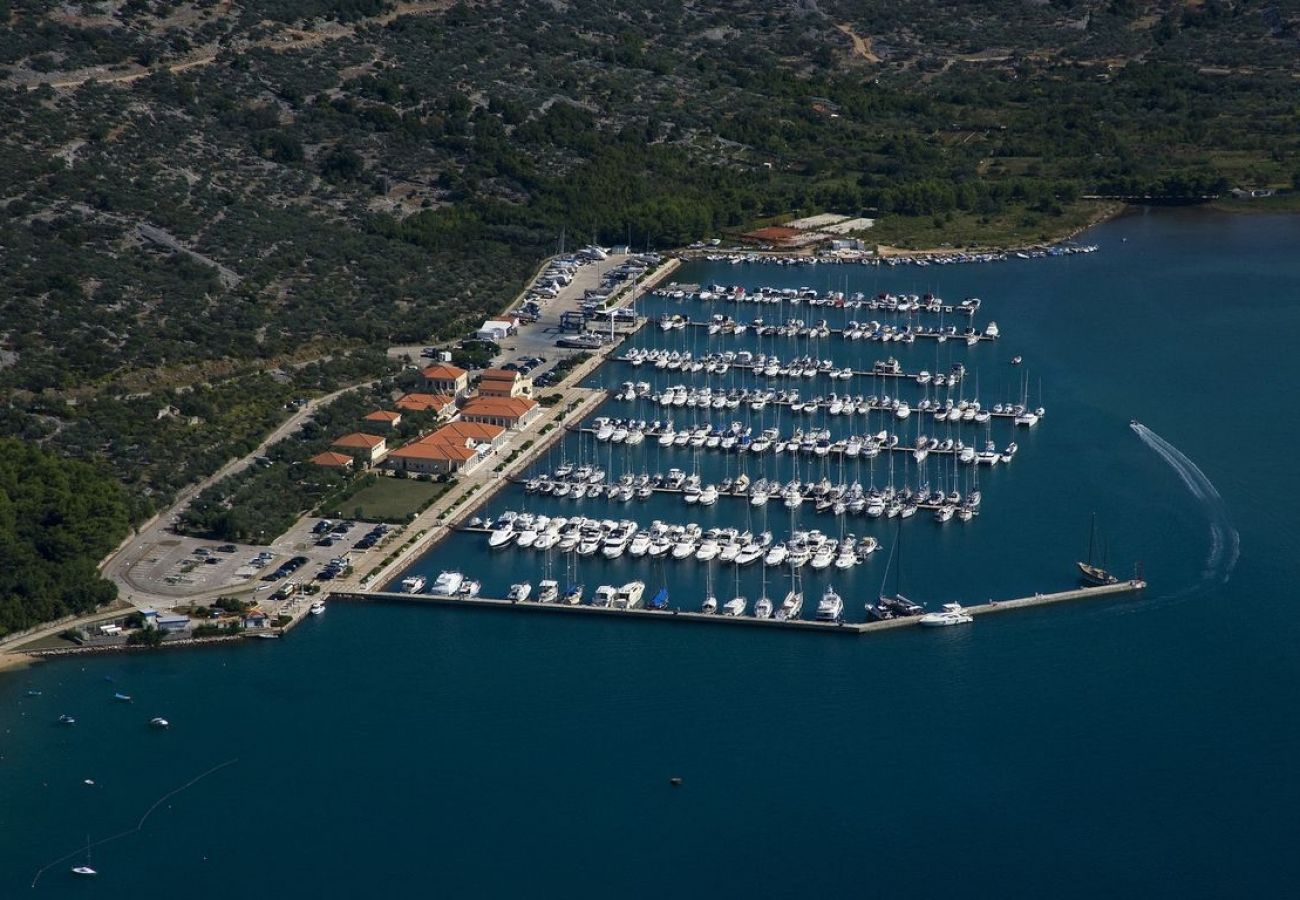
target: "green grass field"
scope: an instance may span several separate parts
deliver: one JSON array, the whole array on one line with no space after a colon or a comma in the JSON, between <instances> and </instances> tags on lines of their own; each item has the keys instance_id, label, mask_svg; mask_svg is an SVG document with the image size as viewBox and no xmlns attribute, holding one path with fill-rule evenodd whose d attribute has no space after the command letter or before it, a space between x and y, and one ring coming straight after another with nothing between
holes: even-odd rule
<instances>
[{"instance_id":1,"label":"green grass field","mask_svg":"<svg viewBox=\"0 0 1300 900\"><path fill-rule=\"evenodd\" d=\"M445 491L447 486L439 483L387 477L379 477L375 483L364 488L341 504L340 514L359 518L397 523L404 522L428 502Z\"/></svg>"}]
</instances>

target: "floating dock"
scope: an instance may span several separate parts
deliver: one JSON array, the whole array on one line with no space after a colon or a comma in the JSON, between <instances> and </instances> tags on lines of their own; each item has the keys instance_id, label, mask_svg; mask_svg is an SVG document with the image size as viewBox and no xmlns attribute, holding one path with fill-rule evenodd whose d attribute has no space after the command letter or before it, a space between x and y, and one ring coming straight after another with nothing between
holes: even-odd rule
<instances>
[{"instance_id":1,"label":"floating dock","mask_svg":"<svg viewBox=\"0 0 1300 900\"><path fill-rule=\"evenodd\" d=\"M829 377L848 368L854 377L888 378L918 382L921 387L932 382L919 382L920 373L888 368L861 370L846 366L833 365L830 369L818 368L809 374L807 365L798 365L802 371L798 375L791 373L760 376L769 379L781 378L794 379L815 376ZM683 366L666 365L661 367L656 364L659 358L671 358L652 355L652 351L644 354L633 352L611 357L615 361L638 367L645 366L656 371L683 371ZM728 368L748 371L763 370L767 366L751 362L747 363L723 359L715 355L697 358L692 357L685 359L679 356L678 361L688 363L701 362L706 368L698 371L708 371L707 367L711 364L725 363ZM962 372L941 372L946 381L938 387L954 386L962 380ZM691 369L687 374L696 374L696 370Z\"/></svg>"},{"instance_id":2,"label":"floating dock","mask_svg":"<svg viewBox=\"0 0 1300 900\"><path fill-rule=\"evenodd\" d=\"M620 610L611 608L530 601L514 602L502 599L477 597L450 597L377 591L373 592L338 592L329 594L330 601L351 602L380 602L425 604L484 609L517 610L543 613L617 617L636 619L810 631L837 634L858 635L911 626L919 627L919 616L874 622L829 622L803 619L793 620L760 619L752 616L729 616L672 609L660 611L645 609ZM1105 586L1082 588L963 607L963 611L975 616L1085 599L1091 599L1139 592L1147 586L1143 580L1128 580Z\"/></svg>"},{"instance_id":3,"label":"floating dock","mask_svg":"<svg viewBox=\"0 0 1300 900\"><path fill-rule=\"evenodd\" d=\"M939 339L970 343L995 342L999 337L979 331L972 334L947 332L936 330L917 329L907 332L883 332L879 334L863 334L861 340L868 342L885 342L893 341L910 343L909 337L917 339ZM738 326L744 331L753 331L756 336L763 337L768 336L798 338L816 337L812 329L798 328L792 333L782 333L781 329L791 326L760 326L732 320L711 322L682 319L680 325L696 328L711 328L718 325L717 334L733 334ZM823 329L826 334L844 338L851 329L829 328ZM889 341L884 338L889 335Z\"/></svg>"}]
</instances>

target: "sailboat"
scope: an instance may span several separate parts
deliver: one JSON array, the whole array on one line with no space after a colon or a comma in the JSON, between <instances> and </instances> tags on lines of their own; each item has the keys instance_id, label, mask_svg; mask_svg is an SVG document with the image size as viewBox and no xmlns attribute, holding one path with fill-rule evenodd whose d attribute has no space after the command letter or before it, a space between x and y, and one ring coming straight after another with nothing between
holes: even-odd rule
<instances>
[{"instance_id":1,"label":"sailboat","mask_svg":"<svg viewBox=\"0 0 1300 900\"><path fill-rule=\"evenodd\" d=\"M901 592L901 523L900 523L882 581L881 591L877 604L868 604L866 610L869 618L876 621L920 615L924 611L922 607L906 598ZM893 596L886 596L884 591L890 567L896 554L899 556L899 565L895 572L895 590Z\"/></svg>"},{"instance_id":2,"label":"sailboat","mask_svg":"<svg viewBox=\"0 0 1300 900\"><path fill-rule=\"evenodd\" d=\"M1086 562L1080 561L1076 563L1080 573L1080 581L1087 586L1102 586L1117 583L1118 579L1104 568L1093 564L1093 556L1095 541L1095 513L1093 513L1091 523L1088 557Z\"/></svg>"},{"instance_id":3,"label":"sailboat","mask_svg":"<svg viewBox=\"0 0 1300 900\"><path fill-rule=\"evenodd\" d=\"M99 873L90 864L90 839L88 834L87 841L85 864L71 867L72 874L85 877L91 876L95 876Z\"/></svg>"},{"instance_id":4,"label":"sailboat","mask_svg":"<svg viewBox=\"0 0 1300 900\"><path fill-rule=\"evenodd\" d=\"M791 569L791 588L786 595L780 608L776 611L775 618L780 621L799 619L804 600L801 583L801 579L797 569ZM767 583L764 575L764 585Z\"/></svg>"},{"instance_id":5,"label":"sailboat","mask_svg":"<svg viewBox=\"0 0 1300 900\"><path fill-rule=\"evenodd\" d=\"M718 608L718 601L713 591L712 582L712 564L711 562L706 565L706 595L701 606L701 612L708 614L716 613Z\"/></svg>"}]
</instances>

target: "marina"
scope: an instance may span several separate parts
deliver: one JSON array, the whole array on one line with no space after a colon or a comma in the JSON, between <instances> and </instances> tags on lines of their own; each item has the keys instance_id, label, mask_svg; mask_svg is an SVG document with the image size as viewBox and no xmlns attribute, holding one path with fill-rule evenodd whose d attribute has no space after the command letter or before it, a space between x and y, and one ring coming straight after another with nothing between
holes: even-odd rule
<instances>
[{"instance_id":1,"label":"marina","mask_svg":"<svg viewBox=\"0 0 1300 900\"><path fill-rule=\"evenodd\" d=\"M986 508L990 491L980 485L982 471L993 493L1021 452L1018 440L994 439L991 429L1013 426L1029 438L1048 411L1030 400L1029 375L1017 353L986 378L1006 400L982 402L976 349L1003 336L995 321L978 328L973 319L991 305L974 296L947 304L934 292L816 290L808 287L728 288L672 284L631 297L628 318L646 326L602 340L606 361L584 384L607 391L601 406L563 426L563 437L512 477L493 503L464 509L445 537L451 543L475 538L498 570L518 573L505 585L491 572L434 570L422 562L405 574L375 582L378 593L476 603L567 608L588 608L737 621L782 621L794 627L858 627L860 619L928 618L927 626L963 624L968 612L900 600L846 606L841 595L863 596L862 571L884 546L892 558L899 537L880 532L922 514L937 534L974 521ZM741 323L723 314L696 322L673 309L684 302L761 304L776 307L778 317ZM696 521L680 522L665 502L697 510ZM634 369L643 378L607 384L619 369ZM928 366L913 348L919 338L931 338ZM890 343L893 353L862 357L871 343ZM808 307L817 319L785 315L785 305ZM836 390L834 386L871 380L871 391ZM704 589L685 572L703 563ZM520 580L540 559L544 578ZM805 572L823 599L804 595ZM914 322L919 315L941 316L937 326ZM834 339L843 349L838 359L822 345ZM640 585L618 604L619 586ZM768 572L784 589L769 596ZM863 312L898 321L850 319ZM740 341L735 347L719 346L724 334ZM788 382L816 383L819 389L801 390ZM849 577L843 591L826 579ZM924 559L927 569L944 564L941 558ZM712 584L715 571L730 589ZM966 324L942 324L945 316Z\"/></svg>"}]
</instances>

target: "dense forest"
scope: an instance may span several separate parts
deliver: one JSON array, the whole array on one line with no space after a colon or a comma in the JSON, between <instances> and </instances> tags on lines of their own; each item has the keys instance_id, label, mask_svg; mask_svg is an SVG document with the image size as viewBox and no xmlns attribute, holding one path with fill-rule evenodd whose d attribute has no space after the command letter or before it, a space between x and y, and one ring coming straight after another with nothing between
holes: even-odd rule
<instances>
[{"instance_id":1,"label":"dense forest","mask_svg":"<svg viewBox=\"0 0 1300 900\"><path fill-rule=\"evenodd\" d=\"M1289 189L1300 185L1300 135L1296 99L1300 14L1295 3L1242 0L783 0L645 0L632 6L569 0L387 2L383 0L72 0L0 0L0 109L7 126L0 139L0 430L68 457L102 462L124 483L135 520L248 447L289 413L290 400L386 374L383 347L455 336L504 305L562 236L664 249L804 213L831 211L874 217L867 241L893 245L1013 244L1054 238L1101 215L1106 197L1198 201L1235 187ZM273 509L219 523L209 508L195 526L237 534L280 518ZM301 468L262 474L297 480L285 496L310 498Z\"/></svg>"},{"instance_id":2,"label":"dense forest","mask_svg":"<svg viewBox=\"0 0 1300 900\"><path fill-rule=\"evenodd\" d=\"M125 537L128 529L127 507L120 487L113 479L89 464L64 460L14 439L0 439L0 636L73 612L88 612L116 598L116 586L98 576L99 561Z\"/></svg>"}]
</instances>

